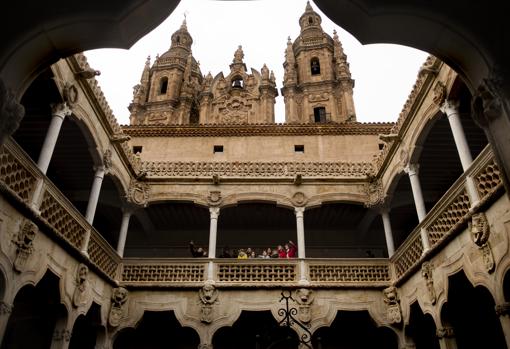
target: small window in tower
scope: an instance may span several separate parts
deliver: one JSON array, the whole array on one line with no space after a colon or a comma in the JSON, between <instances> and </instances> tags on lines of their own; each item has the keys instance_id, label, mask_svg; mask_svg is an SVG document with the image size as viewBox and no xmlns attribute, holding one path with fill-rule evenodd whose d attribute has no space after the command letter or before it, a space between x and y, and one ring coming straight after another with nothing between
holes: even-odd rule
<instances>
[{"instance_id":1,"label":"small window in tower","mask_svg":"<svg viewBox=\"0 0 510 349\"><path fill-rule=\"evenodd\" d=\"M317 123L323 123L327 121L326 112L326 111L325 107L317 107L315 108L314 109L314 121Z\"/></svg>"},{"instance_id":2,"label":"small window in tower","mask_svg":"<svg viewBox=\"0 0 510 349\"><path fill-rule=\"evenodd\" d=\"M313 24L313 18L312 17L308 17L308 22L309 24Z\"/></svg>"},{"instance_id":3,"label":"small window in tower","mask_svg":"<svg viewBox=\"0 0 510 349\"><path fill-rule=\"evenodd\" d=\"M244 87L244 83L242 78L241 77L237 77L232 80L232 88L237 88L242 89Z\"/></svg>"},{"instance_id":4,"label":"small window in tower","mask_svg":"<svg viewBox=\"0 0 510 349\"><path fill-rule=\"evenodd\" d=\"M163 77L162 79L161 77L160 83L159 94L166 94L168 86L168 79L167 77Z\"/></svg>"},{"instance_id":5,"label":"small window in tower","mask_svg":"<svg viewBox=\"0 0 510 349\"><path fill-rule=\"evenodd\" d=\"M176 39L176 43L180 43L180 36L177 36Z\"/></svg>"},{"instance_id":6,"label":"small window in tower","mask_svg":"<svg viewBox=\"0 0 510 349\"><path fill-rule=\"evenodd\" d=\"M295 145L294 148L296 153L304 153L304 145Z\"/></svg>"},{"instance_id":7,"label":"small window in tower","mask_svg":"<svg viewBox=\"0 0 510 349\"><path fill-rule=\"evenodd\" d=\"M141 153L142 153L142 148L144 147L140 146L133 146L133 148L132 149L134 154Z\"/></svg>"},{"instance_id":8,"label":"small window in tower","mask_svg":"<svg viewBox=\"0 0 510 349\"><path fill-rule=\"evenodd\" d=\"M385 145L384 143L380 143L378 144L379 150L383 150L383 149Z\"/></svg>"},{"instance_id":9,"label":"small window in tower","mask_svg":"<svg viewBox=\"0 0 510 349\"><path fill-rule=\"evenodd\" d=\"M223 153L223 145L214 145L213 150L214 153Z\"/></svg>"},{"instance_id":10,"label":"small window in tower","mask_svg":"<svg viewBox=\"0 0 510 349\"><path fill-rule=\"evenodd\" d=\"M320 75L320 63L319 59L315 57L316 58L312 58L310 63L311 73L313 75Z\"/></svg>"}]
</instances>

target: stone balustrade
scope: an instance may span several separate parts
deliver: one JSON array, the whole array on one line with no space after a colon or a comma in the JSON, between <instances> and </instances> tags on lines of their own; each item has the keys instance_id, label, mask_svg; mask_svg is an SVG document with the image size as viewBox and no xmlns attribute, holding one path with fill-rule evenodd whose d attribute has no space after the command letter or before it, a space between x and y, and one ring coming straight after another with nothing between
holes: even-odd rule
<instances>
[{"instance_id":1,"label":"stone balustrade","mask_svg":"<svg viewBox=\"0 0 510 349\"><path fill-rule=\"evenodd\" d=\"M0 149L0 190L10 202L21 208L20 212L33 218L35 223L59 243L63 243L79 254L83 250L86 232L91 232L87 252L89 256L82 256L93 268L110 281L132 286L148 286L195 287L205 283L209 262L213 263L213 279L217 284L225 287L254 286L275 287L299 285L303 280L316 287L384 287L393 282L399 283L414 272L426 258L462 229L471 215L502 191L503 185L500 172L489 146L484 149L470 167L451 187L397 250L391 259L292 259L288 260L186 259L121 259L115 251L85 219L81 214L47 177L43 175L25 152L13 140L8 140ZM466 177L474 179L479 199L475 205L471 204L466 183ZM425 252L419 234L423 228L426 232L431 249Z\"/></svg>"}]
</instances>

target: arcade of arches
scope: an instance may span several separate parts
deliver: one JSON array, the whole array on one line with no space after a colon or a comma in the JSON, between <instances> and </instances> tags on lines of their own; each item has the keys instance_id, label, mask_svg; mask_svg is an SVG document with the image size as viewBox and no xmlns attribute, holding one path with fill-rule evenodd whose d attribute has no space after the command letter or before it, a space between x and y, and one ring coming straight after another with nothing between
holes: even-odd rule
<instances>
[{"instance_id":1,"label":"arcade of arches","mask_svg":"<svg viewBox=\"0 0 510 349\"><path fill-rule=\"evenodd\" d=\"M496 90L473 92L479 80L467 61L476 60L468 49L465 61L446 59L461 75L433 55L426 59L397 123L357 123L352 96L353 82L338 35L323 32L320 17L309 3L299 21L301 35L286 45L282 93L286 101L286 124L275 124L273 106L277 83L267 66L248 74L241 45L234 53L229 75L204 76L191 52L192 36L185 23L171 37L171 48L158 60L145 63L131 106L131 126L117 124L83 54L71 55L49 67L43 53L38 55L42 62L32 64L37 77L25 74L16 85L10 83L23 67L4 73L13 63L0 62L2 83L18 89L25 115L14 132L2 142L0 158L0 348L232 348L241 346L251 348L510 348L510 205L505 187L508 164L504 150L509 146L497 142L506 128L505 100L493 110L488 104ZM253 249L258 253L292 241L298 246L294 258L223 258L225 250ZM2 93L1 115L20 113L9 92ZM134 25L124 46L128 45L154 24ZM485 123L470 118L479 111L503 113ZM118 42L113 36L61 52ZM207 251L202 257L191 257L189 241ZM335 19L341 18L334 7L318 2ZM285 313L294 316L289 326L281 326ZM138 18L138 9L125 12L126 18ZM287 310L282 291L291 296ZM2 138L11 126L2 126ZM322 107L322 117L313 116ZM148 1L157 9L159 1Z\"/></svg>"}]
</instances>

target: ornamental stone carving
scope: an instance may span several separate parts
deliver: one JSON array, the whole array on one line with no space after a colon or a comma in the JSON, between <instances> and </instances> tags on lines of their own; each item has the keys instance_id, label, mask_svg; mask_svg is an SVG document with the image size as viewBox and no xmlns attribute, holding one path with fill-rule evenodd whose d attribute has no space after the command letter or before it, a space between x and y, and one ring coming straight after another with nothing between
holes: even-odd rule
<instances>
[{"instance_id":1,"label":"ornamental stone carving","mask_svg":"<svg viewBox=\"0 0 510 349\"><path fill-rule=\"evenodd\" d=\"M400 324L402 321L402 314L400 304L400 299L399 299L396 287L391 286L383 290L384 301L386 305L387 309L387 319L390 324Z\"/></svg>"},{"instance_id":2,"label":"ornamental stone carving","mask_svg":"<svg viewBox=\"0 0 510 349\"><path fill-rule=\"evenodd\" d=\"M506 302L504 303L495 305L495 311L498 316L509 316L510 314L510 302Z\"/></svg>"},{"instance_id":3,"label":"ornamental stone carving","mask_svg":"<svg viewBox=\"0 0 510 349\"><path fill-rule=\"evenodd\" d=\"M433 101L436 105L440 106L445 102L446 98L447 92L445 84L441 81L437 81L433 89Z\"/></svg>"},{"instance_id":4,"label":"ornamental stone carving","mask_svg":"<svg viewBox=\"0 0 510 349\"><path fill-rule=\"evenodd\" d=\"M66 82L63 89L63 98L66 103L70 106L72 106L77 103L79 94L78 95L78 90L76 86L73 84L68 83L70 82Z\"/></svg>"},{"instance_id":5,"label":"ornamental stone carving","mask_svg":"<svg viewBox=\"0 0 510 349\"><path fill-rule=\"evenodd\" d=\"M492 273L495 268L495 262L491 247L489 242L490 232L489 224L486 217L484 213L477 213L472 216L472 220L468 224L468 229L470 230L472 239L474 243L478 248L481 254L483 263L487 272Z\"/></svg>"},{"instance_id":6,"label":"ornamental stone carving","mask_svg":"<svg viewBox=\"0 0 510 349\"><path fill-rule=\"evenodd\" d=\"M302 207L306 205L308 199L307 198L305 194L301 192L297 192L292 196L291 200L295 207Z\"/></svg>"},{"instance_id":7,"label":"ornamental stone carving","mask_svg":"<svg viewBox=\"0 0 510 349\"><path fill-rule=\"evenodd\" d=\"M5 303L7 302L1 301L0 302L0 316L8 315L12 313L13 307L12 305Z\"/></svg>"},{"instance_id":8,"label":"ornamental stone carving","mask_svg":"<svg viewBox=\"0 0 510 349\"><path fill-rule=\"evenodd\" d=\"M213 308L214 303L217 301L219 293L217 289L211 284L206 283L199 291L199 298L201 302L201 311L200 320L204 323L210 324L212 322Z\"/></svg>"},{"instance_id":9,"label":"ornamental stone carving","mask_svg":"<svg viewBox=\"0 0 510 349\"><path fill-rule=\"evenodd\" d=\"M432 273L433 269L433 265L429 262L424 262L422 265L421 274L422 276L425 280L429 298L430 303L433 305L436 303L437 299L433 281L433 277Z\"/></svg>"},{"instance_id":10,"label":"ornamental stone carving","mask_svg":"<svg viewBox=\"0 0 510 349\"><path fill-rule=\"evenodd\" d=\"M87 302L88 280L88 276L89 268L84 264L79 264L77 269L75 278L76 286L75 290L73 294L73 306L76 307L84 306Z\"/></svg>"},{"instance_id":11,"label":"ornamental stone carving","mask_svg":"<svg viewBox=\"0 0 510 349\"><path fill-rule=\"evenodd\" d=\"M117 288L113 289L111 301L111 306L109 314L108 322L111 327L115 327L119 326L121 320L124 314L124 306L127 301L128 297L128 291L122 287Z\"/></svg>"},{"instance_id":12,"label":"ornamental stone carving","mask_svg":"<svg viewBox=\"0 0 510 349\"><path fill-rule=\"evenodd\" d=\"M472 115L477 124L481 127L487 127L489 123L503 115L503 111L502 102L498 95L498 89L499 83L497 81L486 79L479 87L473 99L472 106L473 111Z\"/></svg>"},{"instance_id":13,"label":"ornamental stone carving","mask_svg":"<svg viewBox=\"0 0 510 349\"><path fill-rule=\"evenodd\" d=\"M129 203L144 207L146 207L148 204L150 188L148 184L135 180L131 180L130 184L126 198Z\"/></svg>"},{"instance_id":14,"label":"ornamental stone carving","mask_svg":"<svg viewBox=\"0 0 510 349\"><path fill-rule=\"evenodd\" d=\"M20 122L24 115L25 111L24 107L18 103L14 93L7 88L2 80L0 78L0 144L3 144L5 138L11 135L18 127Z\"/></svg>"},{"instance_id":15,"label":"ornamental stone carving","mask_svg":"<svg viewBox=\"0 0 510 349\"><path fill-rule=\"evenodd\" d=\"M207 199L209 206L214 207L216 207L220 205L222 201L221 191L210 191L208 196Z\"/></svg>"},{"instance_id":16,"label":"ornamental stone carving","mask_svg":"<svg viewBox=\"0 0 510 349\"><path fill-rule=\"evenodd\" d=\"M15 238L14 238L13 242L16 247L16 256L13 265L15 271L20 272L24 271L28 260L32 253L34 249L33 242L36 236L38 228L32 221L25 220L22 224L19 232Z\"/></svg>"},{"instance_id":17,"label":"ornamental stone carving","mask_svg":"<svg viewBox=\"0 0 510 349\"><path fill-rule=\"evenodd\" d=\"M367 208L375 207L383 205L385 202L386 196L383 189L382 183L380 179L379 179L365 184L365 190L367 197L367 199L364 204Z\"/></svg>"},{"instance_id":18,"label":"ornamental stone carving","mask_svg":"<svg viewBox=\"0 0 510 349\"><path fill-rule=\"evenodd\" d=\"M298 304L298 317L301 322L306 324L310 322L312 317L311 316L311 306L314 300L313 291L309 289L305 288L301 288L295 291L294 299Z\"/></svg>"},{"instance_id":19,"label":"ornamental stone carving","mask_svg":"<svg viewBox=\"0 0 510 349\"><path fill-rule=\"evenodd\" d=\"M107 173L112 169L112 152L110 149L106 149L103 155L103 163L105 170L106 174Z\"/></svg>"},{"instance_id":20,"label":"ornamental stone carving","mask_svg":"<svg viewBox=\"0 0 510 349\"><path fill-rule=\"evenodd\" d=\"M452 327L440 327L442 328L437 328L436 333L436 337L440 339L447 338L453 338L454 336L454 331Z\"/></svg>"},{"instance_id":21,"label":"ornamental stone carving","mask_svg":"<svg viewBox=\"0 0 510 349\"><path fill-rule=\"evenodd\" d=\"M53 334L53 341L62 341L69 342L71 338L72 334L72 333L70 330L66 329L61 329L63 330L56 329Z\"/></svg>"}]
</instances>

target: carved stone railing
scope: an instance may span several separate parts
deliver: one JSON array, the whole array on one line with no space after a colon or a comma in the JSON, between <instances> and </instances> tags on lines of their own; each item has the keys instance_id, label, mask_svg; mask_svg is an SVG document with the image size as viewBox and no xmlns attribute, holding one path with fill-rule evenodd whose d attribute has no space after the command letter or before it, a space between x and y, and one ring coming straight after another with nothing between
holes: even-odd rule
<instances>
[{"instance_id":1,"label":"carved stone railing","mask_svg":"<svg viewBox=\"0 0 510 349\"><path fill-rule=\"evenodd\" d=\"M49 231L54 238L65 241L66 245L81 255L85 237L88 231L92 231L88 251L89 257L88 261L93 265L111 281L115 281L120 260L115 251L86 220L83 216L65 196L47 177L43 175L29 156L12 139L8 139L0 148L0 182L9 189L19 202L23 202L25 209L31 211L31 215L37 219L39 224L45 225L44 231ZM38 184L41 188L40 202L37 212L32 206L33 202L32 197ZM82 256L85 261L87 256Z\"/></svg>"},{"instance_id":2,"label":"carved stone railing","mask_svg":"<svg viewBox=\"0 0 510 349\"><path fill-rule=\"evenodd\" d=\"M428 213L424 220L418 224L405 241L397 250L390 260L394 263L396 278L400 279L412 273L415 269L427 256L432 253L445 241L450 238L463 227L474 211L493 196L503 185L499 169L489 144L478 156L467 171L458 179ZM472 207L465 182L467 177L474 178L479 196L479 202L476 207ZM431 249L423 254L424 249L420 236L421 229L426 230Z\"/></svg>"},{"instance_id":3,"label":"carved stone railing","mask_svg":"<svg viewBox=\"0 0 510 349\"><path fill-rule=\"evenodd\" d=\"M234 260L226 262L219 261L215 264L217 284L230 285L249 285L276 286L296 284L298 280L297 268L298 264L298 260L260 259L250 259L246 260Z\"/></svg>"},{"instance_id":4,"label":"carved stone railing","mask_svg":"<svg viewBox=\"0 0 510 349\"><path fill-rule=\"evenodd\" d=\"M159 177L175 177L188 178L205 177L209 178L216 174L223 178L258 178L262 177L267 178L291 178L300 173L303 177L322 178L355 178L364 179L368 173L373 172L373 165L369 162L165 162L161 161L157 162L142 162L142 169L150 178Z\"/></svg>"},{"instance_id":5,"label":"carved stone railing","mask_svg":"<svg viewBox=\"0 0 510 349\"><path fill-rule=\"evenodd\" d=\"M180 287L189 286L195 286L204 282L207 263L206 259L185 259L181 260L169 259L135 259L125 258L123 262L121 274L121 281L123 285L150 286L176 286Z\"/></svg>"},{"instance_id":6,"label":"carved stone railing","mask_svg":"<svg viewBox=\"0 0 510 349\"><path fill-rule=\"evenodd\" d=\"M312 285L323 286L337 286L339 285L353 287L365 287L370 286L381 287L388 286L391 280L391 273L389 261L386 259L330 259L318 260L312 259L307 261L308 271L308 278Z\"/></svg>"}]
</instances>

